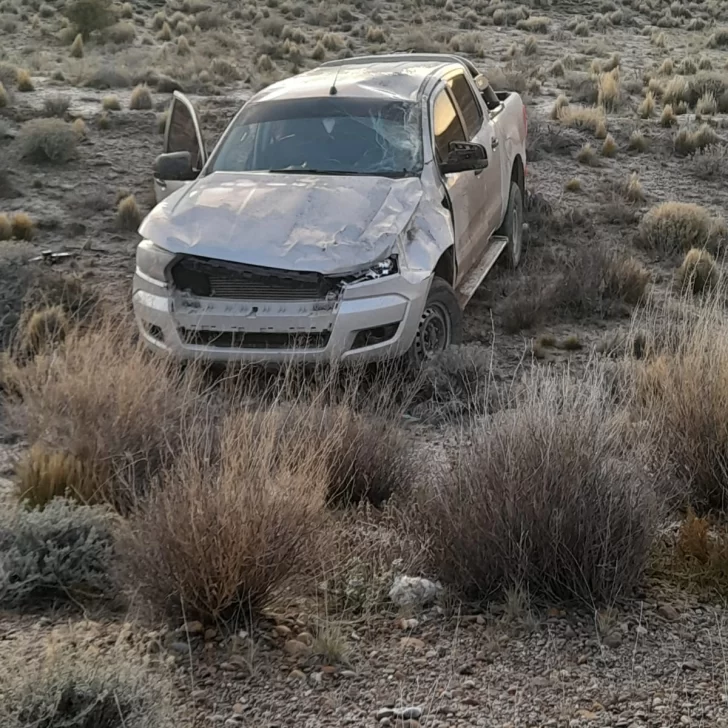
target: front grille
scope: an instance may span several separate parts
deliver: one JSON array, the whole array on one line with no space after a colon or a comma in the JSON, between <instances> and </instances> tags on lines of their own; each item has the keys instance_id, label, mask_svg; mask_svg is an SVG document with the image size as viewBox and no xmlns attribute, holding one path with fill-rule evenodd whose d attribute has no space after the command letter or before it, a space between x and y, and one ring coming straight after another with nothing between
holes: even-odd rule
<instances>
[{"instance_id":1,"label":"front grille","mask_svg":"<svg viewBox=\"0 0 728 728\"><path fill-rule=\"evenodd\" d=\"M331 332L301 333L238 332L222 332L179 328L180 337L187 345L206 346L228 349L324 349L328 343Z\"/></svg>"},{"instance_id":2,"label":"front grille","mask_svg":"<svg viewBox=\"0 0 728 728\"><path fill-rule=\"evenodd\" d=\"M171 270L172 281L178 290L189 292L198 297L234 300L259 301L311 301L324 300L330 292L336 290L338 282L315 273L279 270L218 261L190 256L185 256L175 263Z\"/></svg>"}]
</instances>

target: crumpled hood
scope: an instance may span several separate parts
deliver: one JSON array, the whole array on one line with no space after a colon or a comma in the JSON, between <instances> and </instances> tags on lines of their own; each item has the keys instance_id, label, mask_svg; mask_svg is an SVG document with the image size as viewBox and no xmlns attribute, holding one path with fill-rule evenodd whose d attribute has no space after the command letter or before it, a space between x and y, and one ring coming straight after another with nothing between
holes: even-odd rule
<instances>
[{"instance_id":1,"label":"crumpled hood","mask_svg":"<svg viewBox=\"0 0 728 728\"><path fill-rule=\"evenodd\" d=\"M260 266L334 274L353 272L385 258L394 251L397 241L406 230L423 194L420 180L416 178L394 179L370 176L338 176L268 173L237 173L217 172L202 178L186 188L174 193L157 205L140 227L140 234L168 251Z\"/></svg>"}]
</instances>

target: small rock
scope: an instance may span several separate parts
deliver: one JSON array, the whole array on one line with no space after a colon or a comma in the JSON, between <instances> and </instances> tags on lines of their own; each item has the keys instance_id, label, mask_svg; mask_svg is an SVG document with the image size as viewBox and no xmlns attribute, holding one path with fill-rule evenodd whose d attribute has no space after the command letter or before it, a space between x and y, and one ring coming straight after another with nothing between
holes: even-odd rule
<instances>
[{"instance_id":1,"label":"small rock","mask_svg":"<svg viewBox=\"0 0 728 728\"><path fill-rule=\"evenodd\" d=\"M210 641L214 639L217 635L217 630L213 628L208 628L210 629L205 630L204 637L205 641Z\"/></svg>"},{"instance_id":2,"label":"small rock","mask_svg":"<svg viewBox=\"0 0 728 728\"><path fill-rule=\"evenodd\" d=\"M284 646L286 653L293 656L301 656L308 657L311 653L311 647L303 641L293 639L287 641Z\"/></svg>"},{"instance_id":3,"label":"small rock","mask_svg":"<svg viewBox=\"0 0 728 728\"><path fill-rule=\"evenodd\" d=\"M297 640L309 646L313 645L313 636L308 632L302 632L298 635Z\"/></svg>"},{"instance_id":4,"label":"small rock","mask_svg":"<svg viewBox=\"0 0 728 728\"><path fill-rule=\"evenodd\" d=\"M275 627L275 631L278 635L283 637L287 637L291 634L291 630L287 625L280 624Z\"/></svg>"},{"instance_id":5,"label":"small rock","mask_svg":"<svg viewBox=\"0 0 728 728\"><path fill-rule=\"evenodd\" d=\"M399 629L403 630L408 631L415 629L419 624L418 620L413 618L409 619L402 618L397 621L397 625Z\"/></svg>"},{"instance_id":6,"label":"small rock","mask_svg":"<svg viewBox=\"0 0 728 728\"><path fill-rule=\"evenodd\" d=\"M412 706L414 707L409 707L394 709L393 716L401 720L417 720L421 717L423 712L421 708L416 706Z\"/></svg>"},{"instance_id":7,"label":"small rock","mask_svg":"<svg viewBox=\"0 0 728 728\"><path fill-rule=\"evenodd\" d=\"M702 665L699 661L695 660L689 660L681 663L682 669L688 671L697 671L702 669Z\"/></svg>"},{"instance_id":8,"label":"small rock","mask_svg":"<svg viewBox=\"0 0 728 728\"><path fill-rule=\"evenodd\" d=\"M679 619L679 614L676 609L672 606L668 604L664 604L659 607L657 611L658 615L665 619L669 621L675 621Z\"/></svg>"},{"instance_id":9,"label":"small rock","mask_svg":"<svg viewBox=\"0 0 728 728\"><path fill-rule=\"evenodd\" d=\"M238 715L242 715L245 709L244 705L241 703L237 703L233 706L232 710L234 714Z\"/></svg>"},{"instance_id":10,"label":"small rock","mask_svg":"<svg viewBox=\"0 0 728 728\"><path fill-rule=\"evenodd\" d=\"M636 628L636 633L641 636L647 635L648 631L647 628L642 625L638 625Z\"/></svg>"},{"instance_id":11,"label":"small rock","mask_svg":"<svg viewBox=\"0 0 728 728\"><path fill-rule=\"evenodd\" d=\"M189 645L185 642L175 641L177 642L173 642L169 645L169 649L173 652L180 654L187 654L189 651Z\"/></svg>"},{"instance_id":12,"label":"small rock","mask_svg":"<svg viewBox=\"0 0 728 728\"><path fill-rule=\"evenodd\" d=\"M383 719L392 717L394 714L394 710L388 707L384 707L376 711L375 715L375 719L378 721L384 720Z\"/></svg>"},{"instance_id":13,"label":"small rock","mask_svg":"<svg viewBox=\"0 0 728 728\"><path fill-rule=\"evenodd\" d=\"M297 669L292 671L289 675L289 678L297 680L305 680L306 676L304 672L300 670Z\"/></svg>"},{"instance_id":14,"label":"small rock","mask_svg":"<svg viewBox=\"0 0 728 728\"><path fill-rule=\"evenodd\" d=\"M397 576L389 593L390 600L399 607L423 607L433 603L442 592L443 588L439 583L418 577Z\"/></svg>"},{"instance_id":15,"label":"small rock","mask_svg":"<svg viewBox=\"0 0 728 728\"><path fill-rule=\"evenodd\" d=\"M350 670L344 670L339 674L343 678L351 679L356 677L357 675L358 674L354 671Z\"/></svg>"}]
</instances>

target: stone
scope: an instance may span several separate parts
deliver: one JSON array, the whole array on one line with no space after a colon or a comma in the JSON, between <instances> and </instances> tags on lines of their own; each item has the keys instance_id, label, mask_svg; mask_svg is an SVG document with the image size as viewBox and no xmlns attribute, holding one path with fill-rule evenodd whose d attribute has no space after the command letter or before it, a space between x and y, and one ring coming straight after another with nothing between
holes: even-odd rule
<instances>
[{"instance_id":1,"label":"stone","mask_svg":"<svg viewBox=\"0 0 728 728\"><path fill-rule=\"evenodd\" d=\"M311 653L311 647L307 644L298 640L292 639L285 642L284 649L288 655L308 657Z\"/></svg>"},{"instance_id":2,"label":"stone","mask_svg":"<svg viewBox=\"0 0 728 728\"><path fill-rule=\"evenodd\" d=\"M199 621L192 621L184 624L182 628L182 631L188 634L200 634L204 633L205 629L203 624Z\"/></svg>"},{"instance_id":3,"label":"stone","mask_svg":"<svg viewBox=\"0 0 728 728\"><path fill-rule=\"evenodd\" d=\"M424 578L419 577L397 576L389 592L389 597L392 602L400 608L411 607L416 607L421 608L432 604L442 592L443 588L438 582L434 582Z\"/></svg>"},{"instance_id":4,"label":"stone","mask_svg":"<svg viewBox=\"0 0 728 728\"><path fill-rule=\"evenodd\" d=\"M289 675L289 678L297 680L305 680L306 676L304 672L300 670L297 669L292 671Z\"/></svg>"},{"instance_id":5,"label":"stone","mask_svg":"<svg viewBox=\"0 0 728 728\"><path fill-rule=\"evenodd\" d=\"M393 716L398 719L403 720L417 720L421 717L423 712L421 708L416 706L400 708L393 710Z\"/></svg>"},{"instance_id":6,"label":"stone","mask_svg":"<svg viewBox=\"0 0 728 728\"><path fill-rule=\"evenodd\" d=\"M235 703L232 709L233 713L237 715L242 715L245 709L245 706L241 703Z\"/></svg>"},{"instance_id":7,"label":"stone","mask_svg":"<svg viewBox=\"0 0 728 728\"><path fill-rule=\"evenodd\" d=\"M400 639L400 646L405 649L414 649L421 650L425 648L425 642L419 638L409 637L404 637Z\"/></svg>"},{"instance_id":8,"label":"stone","mask_svg":"<svg viewBox=\"0 0 728 728\"><path fill-rule=\"evenodd\" d=\"M217 630L213 628L208 628L210 629L205 630L204 637L205 641L210 641L214 639L217 635Z\"/></svg>"},{"instance_id":9,"label":"stone","mask_svg":"<svg viewBox=\"0 0 728 728\"><path fill-rule=\"evenodd\" d=\"M309 646L313 645L313 636L308 632L303 631L298 635L297 640Z\"/></svg>"},{"instance_id":10,"label":"stone","mask_svg":"<svg viewBox=\"0 0 728 728\"><path fill-rule=\"evenodd\" d=\"M397 625L399 629L403 630L408 631L415 629L419 624L418 620L413 618L409 619L402 618L397 621Z\"/></svg>"},{"instance_id":11,"label":"stone","mask_svg":"<svg viewBox=\"0 0 728 728\"><path fill-rule=\"evenodd\" d=\"M189 651L189 645L185 642L175 641L177 642L172 642L169 646L170 650L178 654L187 654Z\"/></svg>"},{"instance_id":12,"label":"stone","mask_svg":"<svg viewBox=\"0 0 728 728\"><path fill-rule=\"evenodd\" d=\"M619 647L622 643L623 637L620 631L613 630L604 637L602 641L607 646L611 648Z\"/></svg>"},{"instance_id":13,"label":"stone","mask_svg":"<svg viewBox=\"0 0 728 728\"><path fill-rule=\"evenodd\" d=\"M286 637L290 636L291 630L287 625L280 624L275 627L275 631L279 636Z\"/></svg>"},{"instance_id":14,"label":"stone","mask_svg":"<svg viewBox=\"0 0 728 728\"><path fill-rule=\"evenodd\" d=\"M375 719L378 721L384 720L383 719L392 717L394 714L394 710L389 707L384 707L377 710L375 714Z\"/></svg>"},{"instance_id":15,"label":"stone","mask_svg":"<svg viewBox=\"0 0 728 728\"><path fill-rule=\"evenodd\" d=\"M658 608L657 612L659 616L668 621L675 621L679 619L679 614L676 609L672 606L668 604L663 604Z\"/></svg>"}]
</instances>

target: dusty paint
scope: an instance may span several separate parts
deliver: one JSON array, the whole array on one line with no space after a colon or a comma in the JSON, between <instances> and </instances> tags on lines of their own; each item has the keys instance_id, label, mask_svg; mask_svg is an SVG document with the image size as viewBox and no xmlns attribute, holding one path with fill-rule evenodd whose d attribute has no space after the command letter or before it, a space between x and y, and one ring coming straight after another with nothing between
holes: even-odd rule
<instances>
[{"instance_id":1,"label":"dusty paint","mask_svg":"<svg viewBox=\"0 0 728 728\"><path fill-rule=\"evenodd\" d=\"M447 215L436 199L437 189L418 178L395 179L371 176L352 177L257 173L216 173L203 177L191 186L172 195L155 208L142 225L139 233L169 251L267 267L312 271L332 275L358 271L395 253L402 254L410 267L432 269L439 253L453 242Z\"/></svg>"}]
</instances>

